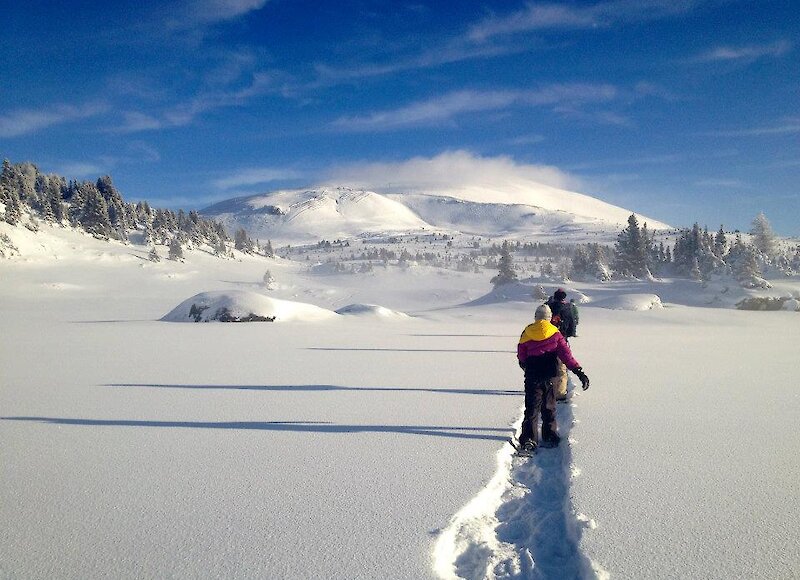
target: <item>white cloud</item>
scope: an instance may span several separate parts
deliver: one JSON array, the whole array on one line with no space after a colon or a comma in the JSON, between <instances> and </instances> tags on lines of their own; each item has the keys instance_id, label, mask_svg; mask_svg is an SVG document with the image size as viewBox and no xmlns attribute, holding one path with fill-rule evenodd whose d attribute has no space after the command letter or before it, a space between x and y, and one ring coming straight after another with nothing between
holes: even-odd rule
<instances>
[{"instance_id":1,"label":"white cloud","mask_svg":"<svg viewBox=\"0 0 800 580\"><path fill-rule=\"evenodd\" d=\"M130 133L189 125L200 115L209 111L221 108L246 105L251 99L267 93L272 87L272 76L264 72L259 72L252 75L252 79L248 85L240 89L205 91L186 101L173 106L158 114L149 114L138 111L130 111L123 114L124 122L118 127L112 128L109 132Z\"/></svg>"},{"instance_id":2,"label":"white cloud","mask_svg":"<svg viewBox=\"0 0 800 580\"><path fill-rule=\"evenodd\" d=\"M298 172L290 169L267 167L242 169L229 176L215 180L213 184L216 188L224 190L246 186L258 185L280 180L297 179L303 176Z\"/></svg>"},{"instance_id":3,"label":"white cloud","mask_svg":"<svg viewBox=\"0 0 800 580\"><path fill-rule=\"evenodd\" d=\"M315 66L320 80L315 84L324 86L357 79L374 77L412 70L433 68L449 64L465 61L503 56L528 51L529 47L520 44L503 46L484 44L476 47L473 43L458 39L447 44L428 49L416 55L383 63L373 63L348 67L337 67L321 64Z\"/></svg>"},{"instance_id":4,"label":"white cloud","mask_svg":"<svg viewBox=\"0 0 800 580\"><path fill-rule=\"evenodd\" d=\"M702 136L721 137L778 136L800 133L800 118L789 118L778 124L742 129L712 131L701 133Z\"/></svg>"},{"instance_id":5,"label":"white cloud","mask_svg":"<svg viewBox=\"0 0 800 580\"><path fill-rule=\"evenodd\" d=\"M705 178L695 182L696 186L704 187L725 188L734 188L738 189L748 187L745 183L738 179L720 178Z\"/></svg>"},{"instance_id":6,"label":"white cloud","mask_svg":"<svg viewBox=\"0 0 800 580\"><path fill-rule=\"evenodd\" d=\"M62 175L68 178L77 178L96 177L108 173L110 169L108 165L89 162L67 162L60 165L56 166L53 172L59 175Z\"/></svg>"},{"instance_id":7,"label":"white cloud","mask_svg":"<svg viewBox=\"0 0 800 580\"><path fill-rule=\"evenodd\" d=\"M736 47L725 46L717 47L695 58L695 62L743 61L751 62L764 57L778 57L790 51L793 46L789 41L781 40L769 44L757 45L751 45Z\"/></svg>"},{"instance_id":8,"label":"white cloud","mask_svg":"<svg viewBox=\"0 0 800 580\"><path fill-rule=\"evenodd\" d=\"M531 106L567 106L574 108L589 102L603 102L613 100L617 95L617 89L610 85L571 84L573 85L552 85L536 90L475 91L467 90L453 92L427 100L414 103L397 109L375 112L364 116L342 117L330 124L333 129L352 132L361 132L384 131L423 125L437 125L451 121L456 117L463 114L506 109L514 105Z\"/></svg>"},{"instance_id":9,"label":"white cloud","mask_svg":"<svg viewBox=\"0 0 800 580\"><path fill-rule=\"evenodd\" d=\"M33 133L48 127L96 116L104 112L108 109L107 105L102 103L90 103L82 105L77 105L56 104L46 108L38 109L18 109L0 117L0 137L13 137Z\"/></svg>"},{"instance_id":10,"label":"white cloud","mask_svg":"<svg viewBox=\"0 0 800 580\"><path fill-rule=\"evenodd\" d=\"M268 0L180 0L182 1L164 7L163 14L163 23L170 29L189 29L201 27L232 20L254 11L259 10L266 4Z\"/></svg>"},{"instance_id":11,"label":"white cloud","mask_svg":"<svg viewBox=\"0 0 800 580\"><path fill-rule=\"evenodd\" d=\"M591 5L571 5L551 3L530 3L523 9L504 16L492 16L474 25L469 32L469 36L473 41L480 42L498 36L531 31L551 29L586 29L610 26L617 23L647 21L687 12L703 0L612 0Z\"/></svg>"},{"instance_id":12,"label":"white cloud","mask_svg":"<svg viewBox=\"0 0 800 580\"><path fill-rule=\"evenodd\" d=\"M446 151L433 157L415 157L404 161L390 162L373 162L357 163L331 168L325 182L381 191L402 191L406 192L421 191L451 190L466 187L496 187L500 185L518 182L534 182L562 189L580 188L582 183L578 178L551 166L544 165L522 164L507 156L483 157L464 150Z\"/></svg>"}]
</instances>

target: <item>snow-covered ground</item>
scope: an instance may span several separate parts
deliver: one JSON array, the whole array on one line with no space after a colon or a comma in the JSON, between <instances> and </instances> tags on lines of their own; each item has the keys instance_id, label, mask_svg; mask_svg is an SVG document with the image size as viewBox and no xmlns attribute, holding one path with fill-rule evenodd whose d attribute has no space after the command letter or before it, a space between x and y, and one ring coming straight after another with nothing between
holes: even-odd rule
<instances>
[{"instance_id":1,"label":"snow-covered ground","mask_svg":"<svg viewBox=\"0 0 800 580\"><path fill-rule=\"evenodd\" d=\"M422 267L377 269L368 275L316 275L305 263L249 257L225 261L195 250L184 263L146 261L147 248L100 242L72 231L12 232L22 256L0 261L0 578L176 577L275 578L575 578L791 578L800 571L800 441L796 362L800 323L797 312L744 312L726 308L703 308L708 298L689 281L570 286L587 297L573 351L591 378L592 388L559 408L560 430L570 441L531 460L513 458L507 440L520 416L523 394L514 352L520 331L531 320L534 303L517 294L489 293L488 274ZM259 293L294 316L282 322L176 324L159 320L186 300L213 291L246 302ZM274 274L277 289L267 293L261 282L266 267ZM781 291L800 290L797 278L778 282Z\"/></svg>"}]
</instances>

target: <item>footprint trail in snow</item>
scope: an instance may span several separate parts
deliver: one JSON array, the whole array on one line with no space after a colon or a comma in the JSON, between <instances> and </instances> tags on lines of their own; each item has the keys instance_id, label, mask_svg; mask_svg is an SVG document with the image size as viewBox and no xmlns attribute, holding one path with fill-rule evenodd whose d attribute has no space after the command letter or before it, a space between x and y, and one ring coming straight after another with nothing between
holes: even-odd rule
<instances>
[{"instance_id":1,"label":"footprint trail in snow","mask_svg":"<svg viewBox=\"0 0 800 580\"><path fill-rule=\"evenodd\" d=\"M510 445L506 444L498 453L498 469L490 483L454 517L438 539L434 554L436 571L443 578L488 579L563 579L608 578L608 574L579 551L580 536L584 529L596 527L594 522L585 516L575 513L570 499L570 482L581 473L572 463L572 453L569 433L574 422L573 412L574 404L558 405L558 421L562 442L558 448L541 450L531 458L516 457ZM521 417L516 426L518 431Z\"/></svg>"}]
</instances>

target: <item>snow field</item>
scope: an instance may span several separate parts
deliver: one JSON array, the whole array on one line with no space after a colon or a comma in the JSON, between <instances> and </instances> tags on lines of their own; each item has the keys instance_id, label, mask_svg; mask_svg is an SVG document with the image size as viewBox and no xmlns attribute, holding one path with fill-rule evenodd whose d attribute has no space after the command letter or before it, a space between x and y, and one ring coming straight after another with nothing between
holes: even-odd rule
<instances>
[{"instance_id":1,"label":"snow field","mask_svg":"<svg viewBox=\"0 0 800 580\"><path fill-rule=\"evenodd\" d=\"M581 577L644 578L790 578L799 569L800 441L796 427L800 397L794 390L800 327L793 312L751 312L683 306L708 304L709 296L691 281L569 285L587 296L573 350L593 382L590 390L559 410L559 425L570 441L529 461L513 459L506 441L520 415L522 378L513 353L520 332L533 314L525 290L487 295L487 276L428 268L378 270L369 276L315 276L298 263L252 258L221 260L197 251L183 263L145 261L146 251L57 230L15 236L24 257L0 263L0 369L0 522L0 570L9 577L195 577L422 578L445 577L544 578ZM188 297L213 291L258 293L269 299L313 304L327 312L356 304L364 315L278 324L167 324L157 320ZM638 295L660 296L665 308L640 311ZM279 289L265 294L260 282L266 267L274 273ZM797 280L785 279L780 292L797 292ZM601 309L604 300L627 305L625 310ZM381 317L379 307L414 317Z\"/></svg>"}]
</instances>

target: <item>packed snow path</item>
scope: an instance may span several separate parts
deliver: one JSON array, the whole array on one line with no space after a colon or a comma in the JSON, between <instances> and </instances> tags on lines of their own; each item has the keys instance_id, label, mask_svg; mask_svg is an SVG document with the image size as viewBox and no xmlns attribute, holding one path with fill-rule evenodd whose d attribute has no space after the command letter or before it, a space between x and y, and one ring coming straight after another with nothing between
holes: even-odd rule
<instances>
[{"instance_id":1,"label":"packed snow path","mask_svg":"<svg viewBox=\"0 0 800 580\"><path fill-rule=\"evenodd\" d=\"M558 404L557 418L562 441L559 447L552 449L541 449L532 458L518 457L508 443L498 452L498 471L490 484L454 517L450 525L443 532L435 550L437 571L444 578L527 580L603 578L605 573L579 551L580 529L594 524L584 516L575 514L570 500L570 482L579 472L572 462L569 433L574 422L573 409L576 404Z\"/></svg>"}]
</instances>

